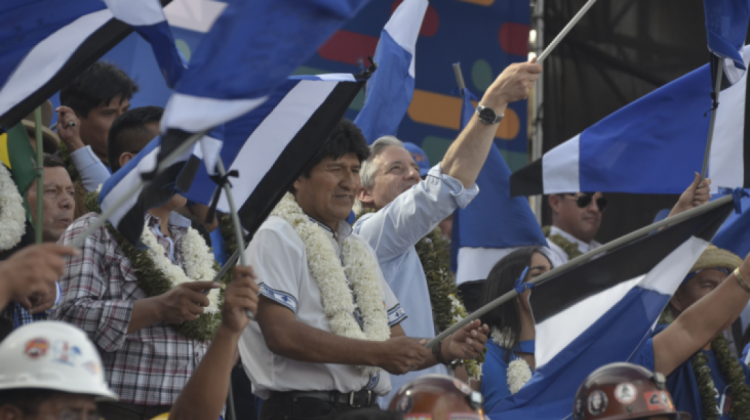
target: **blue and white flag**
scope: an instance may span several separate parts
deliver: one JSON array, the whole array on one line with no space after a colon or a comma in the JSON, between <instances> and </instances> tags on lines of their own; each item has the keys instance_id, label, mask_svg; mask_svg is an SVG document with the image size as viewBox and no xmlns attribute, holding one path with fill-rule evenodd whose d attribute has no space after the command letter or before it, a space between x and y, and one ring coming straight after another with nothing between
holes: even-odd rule
<instances>
[{"instance_id":1,"label":"blue and white flag","mask_svg":"<svg viewBox=\"0 0 750 420\"><path fill-rule=\"evenodd\" d=\"M0 126L7 129L13 126L119 42L133 31L130 26L114 18L111 12L101 0L3 0L0 4L0 45L4 45L0 52Z\"/></svg>"},{"instance_id":2,"label":"blue and white flag","mask_svg":"<svg viewBox=\"0 0 750 420\"><path fill-rule=\"evenodd\" d=\"M176 193L186 194L199 166L201 160L192 154L192 150L187 151L180 156L159 174L151 178L157 167L161 138L157 136L131 160L127 164L117 171L103 184L99 197L100 210L105 211L116 204L123 196L128 196L127 201L119 204L115 212L107 219L130 243L136 246L141 246L140 237L144 227L144 216L149 209L156 207L165 203ZM141 182L144 177L148 178L152 181L144 187L140 188L136 194L127 195L133 187Z\"/></svg>"},{"instance_id":3,"label":"blue and white flag","mask_svg":"<svg viewBox=\"0 0 750 420\"><path fill-rule=\"evenodd\" d=\"M349 74L326 74L328 75L290 77L271 93L266 101L252 111L224 125L223 142L220 155L228 173L235 175L228 179L243 227L252 234L256 230L316 153L342 118L352 101L363 86L368 76L356 76ZM230 212L226 197L204 169L200 169L187 196L190 200L209 205L219 193L217 209L224 212Z\"/></svg>"},{"instance_id":4,"label":"blue and white flag","mask_svg":"<svg viewBox=\"0 0 750 420\"><path fill-rule=\"evenodd\" d=\"M710 68L706 65L644 96L601 120L578 135L550 150L540 159L514 173L511 177L511 195L527 195L602 191L620 193L653 194L681 194L697 173L701 172L708 134L709 120L705 115L710 106L709 96L712 91ZM721 92L721 105L717 110L713 141L709 158L708 177L712 179L712 194L720 188L750 188L750 130L745 129L746 114L750 109L746 104L747 76L746 72L736 83ZM745 47L741 52L746 64L750 60L750 47Z\"/></svg>"},{"instance_id":5,"label":"blue and white flag","mask_svg":"<svg viewBox=\"0 0 750 420\"><path fill-rule=\"evenodd\" d=\"M748 24L750 17L750 0L704 0L708 46L711 53L724 61L724 71L730 83L734 84L740 79L746 70L746 66L739 51L743 48L747 34Z\"/></svg>"},{"instance_id":6,"label":"blue and white flag","mask_svg":"<svg viewBox=\"0 0 750 420\"><path fill-rule=\"evenodd\" d=\"M168 87L173 88L180 78L186 67L185 59L178 51L170 28L159 0L104 0L114 17L128 24L151 45L155 56Z\"/></svg>"},{"instance_id":7,"label":"blue and white flag","mask_svg":"<svg viewBox=\"0 0 750 420\"><path fill-rule=\"evenodd\" d=\"M740 199L741 207L741 213L732 213L717 233L712 243L720 248L728 250L741 257L747 256L750 252L750 196L745 196Z\"/></svg>"},{"instance_id":8,"label":"blue and white flag","mask_svg":"<svg viewBox=\"0 0 750 420\"><path fill-rule=\"evenodd\" d=\"M394 12L382 31L373 61L378 64L378 70L367 84L365 102L354 123L360 128L369 144L385 135L396 135L398 127L406 113L413 96L415 81L415 59L416 43L428 5L428 0L404 0Z\"/></svg>"},{"instance_id":9,"label":"blue and white flag","mask_svg":"<svg viewBox=\"0 0 750 420\"><path fill-rule=\"evenodd\" d=\"M184 72L167 105L161 123L162 132L166 132L160 159L166 156L191 133L202 132L235 119L251 111L263 103L274 89L286 79L288 75L308 58L328 37L365 4L368 0L249 0L230 3L203 39L191 59L189 68Z\"/></svg>"},{"instance_id":10,"label":"blue and white flag","mask_svg":"<svg viewBox=\"0 0 750 420\"><path fill-rule=\"evenodd\" d=\"M510 198L510 181L511 171L494 143L476 181L480 192L465 209L459 208L454 212L451 247L451 268L456 274L456 283L460 284L467 281L484 280L496 262L518 247L534 245L547 246L547 242L525 196ZM465 88L460 91L462 98L461 126L463 130L476 112L471 100L476 98Z\"/></svg>"},{"instance_id":11,"label":"blue and white flag","mask_svg":"<svg viewBox=\"0 0 750 420\"><path fill-rule=\"evenodd\" d=\"M705 249L721 224L734 207L730 202L645 237L629 243L583 265L562 273L534 287L529 300L535 322L536 339L535 358L537 371L520 391L491 407L484 407L492 418L526 419L562 419L571 416L576 391L585 378L596 369L609 363L627 361L648 337L660 314L695 262Z\"/></svg>"}]
</instances>

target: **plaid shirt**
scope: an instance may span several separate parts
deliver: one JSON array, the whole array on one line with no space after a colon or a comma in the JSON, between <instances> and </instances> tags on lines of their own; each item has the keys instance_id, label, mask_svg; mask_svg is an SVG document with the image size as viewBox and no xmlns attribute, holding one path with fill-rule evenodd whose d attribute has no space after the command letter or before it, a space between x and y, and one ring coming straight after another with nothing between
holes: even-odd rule
<instances>
[{"instance_id":1,"label":"plaid shirt","mask_svg":"<svg viewBox=\"0 0 750 420\"><path fill-rule=\"evenodd\" d=\"M71 323L84 330L100 350L107 381L110 387L120 398L120 402L145 405L172 405L206 351L210 342L191 340L178 333L173 326L161 322L127 335L134 301L149 297L139 286L134 267L105 227L101 227L86 239L80 256L68 258L65 275L60 279L62 290L62 300L57 310L53 313L53 318ZM67 245L77 236L83 233L98 215L91 212L72 223L58 242ZM151 215L146 215L146 224L155 234L160 244L167 250L174 252L174 261L182 267L182 259L178 246L172 251L170 241L158 231L159 219ZM173 224L171 219L169 229L176 245L187 231L187 227Z\"/></svg>"}]
</instances>

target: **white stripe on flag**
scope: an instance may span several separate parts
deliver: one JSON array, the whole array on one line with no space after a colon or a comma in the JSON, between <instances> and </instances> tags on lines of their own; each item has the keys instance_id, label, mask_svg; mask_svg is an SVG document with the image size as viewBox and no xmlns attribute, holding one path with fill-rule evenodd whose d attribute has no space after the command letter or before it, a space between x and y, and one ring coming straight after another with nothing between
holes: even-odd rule
<instances>
[{"instance_id":1,"label":"white stripe on flag","mask_svg":"<svg viewBox=\"0 0 750 420\"><path fill-rule=\"evenodd\" d=\"M53 33L36 45L17 66L0 91L0 115L4 114L17 104L24 100L39 89L57 74L70 57L88 37L106 23L113 17L111 12L105 9L85 15L79 18Z\"/></svg>"},{"instance_id":2,"label":"white stripe on flag","mask_svg":"<svg viewBox=\"0 0 750 420\"><path fill-rule=\"evenodd\" d=\"M143 157L138 164L138 166L125 175L110 191L102 200L100 208L104 211L119 200L128 190L141 180L141 174L153 171L157 165L157 157L161 147L155 147L152 151ZM119 207L112 215L109 219L113 226L117 227L119 223L129 210L134 207L140 195L140 190L139 193L131 195L124 204Z\"/></svg>"},{"instance_id":3,"label":"white stripe on flag","mask_svg":"<svg viewBox=\"0 0 750 420\"><path fill-rule=\"evenodd\" d=\"M174 0L163 9L169 24L173 26L203 33L208 32L216 20L227 6L227 3L215 0Z\"/></svg>"},{"instance_id":4,"label":"white stripe on flag","mask_svg":"<svg viewBox=\"0 0 750 420\"><path fill-rule=\"evenodd\" d=\"M428 0L406 0L401 3L385 26L384 29L396 43L411 54L412 56L408 72L411 77L415 78L415 46L428 5Z\"/></svg>"},{"instance_id":5,"label":"white stripe on flag","mask_svg":"<svg viewBox=\"0 0 750 420\"><path fill-rule=\"evenodd\" d=\"M353 74L349 73L331 73L325 74L316 75L317 79L328 81L343 81L356 82L356 79Z\"/></svg>"},{"instance_id":6,"label":"white stripe on flag","mask_svg":"<svg viewBox=\"0 0 750 420\"><path fill-rule=\"evenodd\" d=\"M644 276L640 276L619 284L580 302L552 317L536 325L536 337L535 358L538 369L547 363L601 317L627 294L632 288L637 286L646 289L650 289L667 296L673 295L675 291L689 271L692 266L708 245L706 241L692 236L671 253Z\"/></svg>"},{"instance_id":7,"label":"white stripe on flag","mask_svg":"<svg viewBox=\"0 0 750 420\"><path fill-rule=\"evenodd\" d=\"M238 203L244 203L249 197L266 174L272 167L286 147L303 127L335 88L339 83L332 81L301 80L277 105L275 109L262 121L245 142L232 164L229 170L239 170L239 179L232 181L234 201ZM217 206L220 211L228 212L229 208L226 197L223 193Z\"/></svg>"},{"instance_id":8,"label":"white stripe on flag","mask_svg":"<svg viewBox=\"0 0 750 420\"><path fill-rule=\"evenodd\" d=\"M573 138L555 147L545 154L542 159L542 171L544 194L552 194L559 193L576 192L580 191L579 165L580 147L580 134Z\"/></svg>"},{"instance_id":9,"label":"white stripe on flag","mask_svg":"<svg viewBox=\"0 0 750 420\"><path fill-rule=\"evenodd\" d=\"M483 280L486 279L490 271L498 261L517 248L481 248L461 247L458 252L457 263L456 283L461 284L467 281Z\"/></svg>"},{"instance_id":10,"label":"white stripe on flag","mask_svg":"<svg viewBox=\"0 0 750 420\"><path fill-rule=\"evenodd\" d=\"M717 193L719 187L733 187L742 186L744 182L744 152L743 148L744 136L747 73L746 71L739 81L730 87L720 92L719 99L712 144L709 160L709 168L708 177L712 180L711 187L711 193ZM746 64L750 59L750 49L746 47L741 51ZM705 103L709 104L708 98Z\"/></svg>"},{"instance_id":11,"label":"white stripe on flag","mask_svg":"<svg viewBox=\"0 0 750 420\"><path fill-rule=\"evenodd\" d=\"M216 175L216 166L221 149L223 145L223 141L206 135L199 140L200 147L195 148L195 154L197 158L204 160L206 168L209 175Z\"/></svg>"},{"instance_id":12,"label":"white stripe on flag","mask_svg":"<svg viewBox=\"0 0 750 420\"><path fill-rule=\"evenodd\" d=\"M168 128L179 129L190 132L197 132L210 129L223 123L234 119L251 111L266 100L268 96L252 99L223 100L189 95L174 92L170 98L166 107L160 125L163 133Z\"/></svg>"},{"instance_id":13,"label":"white stripe on flag","mask_svg":"<svg viewBox=\"0 0 750 420\"><path fill-rule=\"evenodd\" d=\"M108 8L116 18L132 26L150 26L165 21L166 19L159 0L103 0L106 4Z\"/></svg>"}]
</instances>

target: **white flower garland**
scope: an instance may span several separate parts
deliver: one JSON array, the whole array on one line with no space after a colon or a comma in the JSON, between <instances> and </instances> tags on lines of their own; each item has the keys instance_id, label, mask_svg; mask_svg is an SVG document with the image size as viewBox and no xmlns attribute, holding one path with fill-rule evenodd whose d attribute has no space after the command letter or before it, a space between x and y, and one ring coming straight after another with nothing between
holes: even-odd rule
<instances>
[{"instance_id":1,"label":"white flower garland","mask_svg":"<svg viewBox=\"0 0 750 420\"><path fill-rule=\"evenodd\" d=\"M0 164L0 201L0 251L9 250L19 243L25 232L25 226L26 216L22 198L15 183L14 182L8 169L2 164ZM36 199L41 200L42 196Z\"/></svg>"},{"instance_id":2,"label":"white flower garland","mask_svg":"<svg viewBox=\"0 0 750 420\"><path fill-rule=\"evenodd\" d=\"M522 358L518 358L511 361L506 370L507 380L507 384L512 395L518 392L532 377L532 372L529 364ZM510 351L507 347L507 343L509 342L510 332L509 328L502 332L494 327L491 335L492 341L500 347Z\"/></svg>"},{"instance_id":3,"label":"white flower garland","mask_svg":"<svg viewBox=\"0 0 750 420\"><path fill-rule=\"evenodd\" d=\"M270 215L282 218L292 226L305 245L308 265L321 293L321 302L333 333L340 336L354 339L374 341L384 341L390 338L387 314L383 302L384 293L380 282L376 275L377 269L376 263L362 242L346 238L342 244L342 253L343 267L322 227L310 220L297 203L293 194L287 193ZM370 366L358 366L363 375L371 376L379 372L381 368ZM353 315L357 306L361 310L364 326L363 332ZM356 299L356 305L352 295L352 288Z\"/></svg>"},{"instance_id":4,"label":"white flower garland","mask_svg":"<svg viewBox=\"0 0 750 420\"><path fill-rule=\"evenodd\" d=\"M155 266L170 282L172 288L186 282L199 281L212 281L217 273L214 269L214 258L213 254L203 238L196 230L191 227L180 241L180 251L183 257L184 270L174 263L165 255L167 251L158 241L152 230L145 226L141 238L142 243L148 247L148 252ZM211 289L207 296L210 304L204 308L204 314L214 314L219 312L220 294L218 289Z\"/></svg>"}]
</instances>

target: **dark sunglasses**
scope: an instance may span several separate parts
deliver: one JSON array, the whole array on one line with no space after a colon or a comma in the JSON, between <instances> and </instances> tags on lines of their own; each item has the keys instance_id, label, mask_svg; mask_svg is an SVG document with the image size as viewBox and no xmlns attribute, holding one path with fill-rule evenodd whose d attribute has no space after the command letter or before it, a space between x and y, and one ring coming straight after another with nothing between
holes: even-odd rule
<instances>
[{"instance_id":1,"label":"dark sunglasses","mask_svg":"<svg viewBox=\"0 0 750 420\"><path fill-rule=\"evenodd\" d=\"M582 194L576 197L575 194L569 194L574 197L577 205L580 208L585 208L591 203L593 198L593 194ZM608 202L606 198L602 197L595 200L600 212L604 212Z\"/></svg>"}]
</instances>

